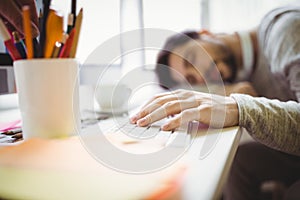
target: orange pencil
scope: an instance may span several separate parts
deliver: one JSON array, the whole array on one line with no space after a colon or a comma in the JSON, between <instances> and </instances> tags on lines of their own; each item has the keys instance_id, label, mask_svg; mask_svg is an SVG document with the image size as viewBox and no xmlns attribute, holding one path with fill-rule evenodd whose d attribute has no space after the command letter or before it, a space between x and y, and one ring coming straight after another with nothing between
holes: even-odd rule
<instances>
[{"instance_id":1,"label":"orange pencil","mask_svg":"<svg viewBox=\"0 0 300 200\"><path fill-rule=\"evenodd\" d=\"M28 59L32 59L34 56L33 44L32 39L31 25L30 12L30 7L28 6L23 6L23 21L25 41L26 46L27 50L27 57Z\"/></svg>"}]
</instances>

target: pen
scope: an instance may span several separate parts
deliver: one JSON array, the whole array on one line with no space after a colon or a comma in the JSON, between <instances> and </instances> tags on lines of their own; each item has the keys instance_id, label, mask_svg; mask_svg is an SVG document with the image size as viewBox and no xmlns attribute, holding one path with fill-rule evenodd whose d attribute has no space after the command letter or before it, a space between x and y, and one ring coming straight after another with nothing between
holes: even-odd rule
<instances>
[{"instance_id":1,"label":"pen","mask_svg":"<svg viewBox=\"0 0 300 200\"><path fill-rule=\"evenodd\" d=\"M16 134L11 136L12 138L17 139L22 139L23 137L23 135L21 131L20 133L16 133Z\"/></svg>"},{"instance_id":2,"label":"pen","mask_svg":"<svg viewBox=\"0 0 300 200\"><path fill-rule=\"evenodd\" d=\"M68 17L67 32L69 35L73 27L73 23L74 15L71 13L69 13Z\"/></svg>"},{"instance_id":3,"label":"pen","mask_svg":"<svg viewBox=\"0 0 300 200\"><path fill-rule=\"evenodd\" d=\"M68 34L64 33L62 38L61 41L57 41L55 44L52 54L52 56L50 57L54 58L58 58L60 54L61 50L62 51L64 44L65 44L68 37Z\"/></svg>"},{"instance_id":4,"label":"pen","mask_svg":"<svg viewBox=\"0 0 300 200\"><path fill-rule=\"evenodd\" d=\"M15 46L10 35L3 22L1 18L0 19L0 36L1 36L8 51L13 60L17 60L22 58Z\"/></svg>"},{"instance_id":5,"label":"pen","mask_svg":"<svg viewBox=\"0 0 300 200\"><path fill-rule=\"evenodd\" d=\"M23 22L24 30L25 42L27 50L27 59L32 59L34 56L33 44L32 39L31 25L30 12L30 7L28 6L23 6Z\"/></svg>"},{"instance_id":6,"label":"pen","mask_svg":"<svg viewBox=\"0 0 300 200\"><path fill-rule=\"evenodd\" d=\"M70 53L70 58L74 58L76 54L78 42L80 33L82 20L83 14L83 8L81 8L78 15L75 23L75 27L74 27L76 30L73 41Z\"/></svg>"},{"instance_id":7,"label":"pen","mask_svg":"<svg viewBox=\"0 0 300 200\"><path fill-rule=\"evenodd\" d=\"M39 23L39 31L42 32L43 16L43 13L41 8L39 11L38 21Z\"/></svg>"},{"instance_id":8,"label":"pen","mask_svg":"<svg viewBox=\"0 0 300 200\"><path fill-rule=\"evenodd\" d=\"M45 43L46 37L46 23L48 16L50 6L51 2L51 0L43 0L43 13L41 23L42 24L40 36L40 56L42 57L44 54Z\"/></svg>"},{"instance_id":9,"label":"pen","mask_svg":"<svg viewBox=\"0 0 300 200\"><path fill-rule=\"evenodd\" d=\"M23 41L21 40L18 32L15 31L13 32L12 33L14 40L15 47L16 47L22 58L23 59L25 59L27 57L25 47Z\"/></svg>"},{"instance_id":10,"label":"pen","mask_svg":"<svg viewBox=\"0 0 300 200\"><path fill-rule=\"evenodd\" d=\"M73 16L72 26L74 26L76 21L76 4L77 4L76 0L72 0L71 5L71 13Z\"/></svg>"},{"instance_id":11,"label":"pen","mask_svg":"<svg viewBox=\"0 0 300 200\"><path fill-rule=\"evenodd\" d=\"M16 128L18 129L9 130L2 133L2 134L7 135L14 135L18 133L22 133L22 129L20 128Z\"/></svg>"},{"instance_id":12,"label":"pen","mask_svg":"<svg viewBox=\"0 0 300 200\"><path fill-rule=\"evenodd\" d=\"M51 57L53 58L57 58L59 55L60 50L62 46L62 43L57 41L56 43L55 41L55 43Z\"/></svg>"},{"instance_id":13,"label":"pen","mask_svg":"<svg viewBox=\"0 0 300 200\"><path fill-rule=\"evenodd\" d=\"M37 38L33 38L32 42L33 41L34 55L34 57L38 58L40 55L39 56L40 51L40 47L39 42Z\"/></svg>"}]
</instances>

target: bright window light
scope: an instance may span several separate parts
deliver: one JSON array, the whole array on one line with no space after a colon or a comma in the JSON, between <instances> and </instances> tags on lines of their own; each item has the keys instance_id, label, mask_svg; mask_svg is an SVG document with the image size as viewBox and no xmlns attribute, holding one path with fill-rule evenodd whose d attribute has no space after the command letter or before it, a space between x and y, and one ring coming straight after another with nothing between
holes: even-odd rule
<instances>
[{"instance_id":1,"label":"bright window light","mask_svg":"<svg viewBox=\"0 0 300 200\"><path fill-rule=\"evenodd\" d=\"M152 28L165 29L173 31L178 32L189 29L200 29L201 25L200 23L201 21L201 0L175 0L177 1L171 0L143 0L144 26L146 28ZM158 50L145 50L146 60L146 65L150 65L155 63ZM164 43L166 38L163 38L161 42L161 47Z\"/></svg>"},{"instance_id":2,"label":"bright window light","mask_svg":"<svg viewBox=\"0 0 300 200\"><path fill-rule=\"evenodd\" d=\"M80 35L80 39L78 44L77 57L82 64L91 52L105 41L114 36L120 33L120 10L119 6L120 0L77 0L77 14L80 8L83 8L83 16L82 27ZM71 9L71 1L52 0L52 7L64 13L65 19L65 26L67 23L67 16Z\"/></svg>"},{"instance_id":3,"label":"bright window light","mask_svg":"<svg viewBox=\"0 0 300 200\"><path fill-rule=\"evenodd\" d=\"M203 27L209 29L213 32L231 32L239 30L247 30L256 27L264 15L273 8L290 3L295 2L295 0L209 0L117 0L78 0L77 11L83 6L84 12L82 28L78 47L77 56L82 63L91 52L105 41L120 33L121 23L126 22L126 27L123 26L123 30L130 30L141 27L148 28L157 28L171 30L176 32L180 32L184 30L199 30ZM53 6L64 11L64 15L66 19L67 15L70 10L70 1L52 0ZM154 64L158 50L145 50L145 64ZM121 10L120 5L126 10L126 20L120 21ZM161 40L161 45L163 45L167 36ZM94 64L108 64L106 63L91 63ZM141 15L138 20L136 15ZM142 38L137 38L142 41Z\"/></svg>"},{"instance_id":4,"label":"bright window light","mask_svg":"<svg viewBox=\"0 0 300 200\"><path fill-rule=\"evenodd\" d=\"M296 1L294 0L209 0L209 22L210 30L214 32L230 32L242 30L248 30L257 27L265 14L271 10L277 7L285 5Z\"/></svg>"}]
</instances>

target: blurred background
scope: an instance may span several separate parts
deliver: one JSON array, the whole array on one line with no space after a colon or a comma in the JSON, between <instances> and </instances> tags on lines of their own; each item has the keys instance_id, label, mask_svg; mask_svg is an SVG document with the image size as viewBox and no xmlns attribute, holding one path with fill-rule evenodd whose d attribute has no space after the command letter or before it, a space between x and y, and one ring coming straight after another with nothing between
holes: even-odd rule
<instances>
[{"instance_id":1,"label":"blurred background","mask_svg":"<svg viewBox=\"0 0 300 200\"><path fill-rule=\"evenodd\" d=\"M143 28L152 28L165 29L174 32L180 32L184 30L199 30L203 28L207 29L213 32L220 32L227 33L250 29L256 27L264 15L273 8L288 4L294 3L298 0L198 0L77 0L77 14L80 8L84 8L84 14L77 55L79 62L85 67L81 72L81 83L87 83L87 81L93 79L95 67L111 65L117 71L124 71L125 66L122 63L122 59L118 59L112 63L102 63L96 58L87 60L88 56L99 46L104 42L121 33L127 31L139 29L141 33L135 38L134 42L143 47L146 41ZM52 0L51 7L58 11L64 18L65 30L67 26L67 16L70 12L71 8L71 1ZM146 51L140 51L138 55L134 60L140 60L140 64L149 65L154 65L158 51L148 50ZM13 75L13 70L4 66L0 66L0 72L5 75L7 80L2 79L2 82L8 82L4 88L4 92L8 90L7 87L10 87L9 92L14 89L13 84L14 80ZM121 43L118 54L123 55L126 43ZM2 41L0 41L0 52L6 52ZM160 42L162 47L165 40L168 35L163 35ZM38 9L42 7L42 0L36 0Z\"/></svg>"}]
</instances>

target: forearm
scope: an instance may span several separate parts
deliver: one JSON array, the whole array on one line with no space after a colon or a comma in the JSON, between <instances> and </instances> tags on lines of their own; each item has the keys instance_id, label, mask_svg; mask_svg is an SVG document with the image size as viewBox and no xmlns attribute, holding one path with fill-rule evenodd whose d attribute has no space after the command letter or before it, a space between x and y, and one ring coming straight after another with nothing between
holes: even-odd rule
<instances>
[{"instance_id":1,"label":"forearm","mask_svg":"<svg viewBox=\"0 0 300 200\"><path fill-rule=\"evenodd\" d=\"M291 154L300 155L300 104L296 102L291 101L287 102L281 102L277 100L271 100L264 98L254 98L250 96L246 95L236 94L231 95L236 101L238 105L239 113L239 125L246 128L250 135L257 140L262 143L268 146Z\"/></svg>"}]
</instances>

